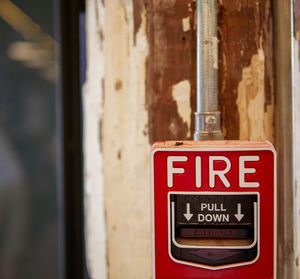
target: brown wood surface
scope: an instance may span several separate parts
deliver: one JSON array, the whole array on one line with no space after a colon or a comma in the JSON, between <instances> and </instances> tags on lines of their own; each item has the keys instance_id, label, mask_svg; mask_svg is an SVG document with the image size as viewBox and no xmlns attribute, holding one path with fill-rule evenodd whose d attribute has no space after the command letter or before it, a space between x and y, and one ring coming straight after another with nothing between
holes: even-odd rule
<instances>
[{"instance_id":1,"label":"brown wood surface","mask_svg":"<svg viewBox=\"0 0 300 279\"><path fill-rule=\"evenodd\" d=\"M219 2L219 15L218 19L219 31L219 99L224 131L226 131L225 137L228 139L239 139L239 134L240 118L237 112L238 108L236 102L238 94L238 86L242 79L243 68L250 66L252 56L257 54L260 47L263 51L265 64L264 72L262 73L264 81L265 109L267 105L271 105L274 92L273 87L273 62L272 25L271 0L257 0L253 1L239 0L224 0Z\"/></svg>"},{"instance_id":2,"label":"brown wood surface","mask_svg":"<svg viewBox=\"0 0 300 279\"><path fill-rule=\"evenodd\" d=\"M296 186L295 209L295 220L296 232L295 237L296 249L295 253L296 263L296 278L299 279L300 277L300 258L299 260L300 252L300 193L299 189L300 181L300 131L299 127L300 123L300 115L299 111L300 103L300 96L299 92L300 88L300 0L294 0L294 46L295 50L294 55L294 63L295 67L294 71L295 85L295 93L294 97L295 105L294 103L295 109L295 180Z\"/></svg>"},{"instance_id":3,"label":"brown wood surface","mask_svg":"<svg viewBox=\"0 0 300 279\"><path fill-rule=\"evenodd\" d=\"M191 98L192 112L194 112L195 103L196 81L196 53L194 21L195 5L194 1L189 0L187 1L148 1L147 10L147 35L150 48L146 68L147 72L146 77L146 98L149 117L149 139L150 143L160 140L187 139L189 127L183 121L178 113L176 103L172 97L172 86L183 80L188 80L191 86ZM184 32L182 26L182 19L189 17L191 29L187 32ZM194 120L192 113L191 118L191 125L193 126ZM169 129L172 124L176 129Z\"/></svg>"},{"instance_id":4,"label":"brown wood surface","mask_svg":"<svg viewBox=\"0 0 300 279\"><path fill-rule=\"evenodd\" d=\"M162 1L154 0L144 0L143 6L140 0L134 0L135 31L140 24L140 17L142 6L147 9L147 35L149 46L149 53L146 68L146 96L149 119L149 139L150 143L160 140L181 139L188 139L193 136L187 132L189 128L179 115L175 102L172 97L172 86L183 80L188 80L191 86L191 98L190 102L192 107L191 120L191 126L193 131L196 84L195 79L196 63L195 11L195 1L189 0L166 0ZM263 82L265 112L267 112L267 106L272 106L274 97L273 80L272 19L271 0L257 0L253 1L239 0L224 0L218 2L219 13L218 18L219 42L219 107L222 114L223 129L226 139L237 139L241 137L239 129L241 125L237 102L239 84L242 80L243 69L250 66L252 57L262 50L264 63L262 72L258 73ZM269 121L264 129L270 131L266 133L255 133L252 137L248 134L244 135L244 139L266 138L273 141L273 122ZM182 19L189 17L191 28L187 33L182 30ZM255 88L260 81L250 77L250 87ZM247 97L248 98L255 98L255 93ZM169 129L172 125L176 128Z\"/></svg>"}]
</instances>

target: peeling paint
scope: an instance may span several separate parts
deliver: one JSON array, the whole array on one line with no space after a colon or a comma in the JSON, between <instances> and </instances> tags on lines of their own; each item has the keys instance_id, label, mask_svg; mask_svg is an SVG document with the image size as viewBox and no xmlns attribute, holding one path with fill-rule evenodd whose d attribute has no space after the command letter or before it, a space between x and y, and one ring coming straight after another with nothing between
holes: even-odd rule
<instances>
[{"instance_id":1,"label":"peeling paint","mask_svg":"<svg viewBox=\"0 0 300 279\"><path fill-rule=\"evenodd\" d=\"M191 113L192 113L190 101L191 87L190 82L187 80L183 80L185 81L181 81L175 85L173 85L172 92L173 99L176 101L177 106L177 110L179 114L183 121L187 124L189 132L187 136L189 137L190 136L191 118Z\"/></svg>"},{"instance_id":2,"label":"peeling paint","mask_svg":"<svg viewBox=\"0 0 300 279\"><path fill-rule=\"evenodd\" d=\"M150 174L149 160L148 115L146 104L146 61L149 51L146 33L147 21L145 5L143 1L129 1L111 0L106 2L105 55L105 89L107 93L105 98L102 129L103 157L105 163L103 167L104 177L104 195L107 229L107 255L109 278L121 279L125 277L135 279L151 277L151 233L150 198L149 194L150 182L148 178ZM118 94L112 94L119 89Z\"/></svg>"},{"instance_id":3,"label":"peeling paint","mask_svg":"<svg viewBox=\"0 0 300 279\"><path fill-rule=\"evenodd\" d=\"M190 30L190 17L185 17L187 18L183 18L182 21L183 31L186 32Z\"/></svg>"},{"instance_id":4,"label":"peeling paint","mask_svg":"<svg viewBox=\"0 0 300 279\"><path fill-rule=\"evenodd\" d=\"M274 142L273 132L274 128L274 115L269 115L273 113L274 99L274 85L273 60L272 9L270 0L245 1L233 0L224 0L218 2L218 28L220 41L219 46L219 77L218 76L220 110L222 115L222 129L226 132L225 139L237 139L250 137L254 139L263 137ZM261 109L262 101L264 101L263 108L258 115L264 117L259 121L253 118L248 119L249 111L248 105L255 108L255 104L259 104ZM260 91L258 98L242 96L246 91L253 95L254 87ZM246 79L250 83L250 79L246 77L253 74L259 76L259 82L253 79L251 81L254 85L247 85ZM256 71L250 67L251 63L258 63L261 68ZM254 55L260 55L259 51L263 52L264 62L259 62L259 57L254 58ZM251 127L252 123L258 122L257 128ZM239 103L241 114L233 113L238 110ZM243 112L241 107L245 107Z\"/></svg>"},{"instance_id":5,"label":"peeling paint","mask_svg":"<svg viewBox=\"0 0 300 279\"><path fill-rule=\"evenodd\" d=\"M169 129L172 134L176 137L177 137L178 133L178 128L174 122L171 122L169 126Z\"/></svg>"},{"instance_id":6,"label":"peeling paint","mask_svg":"<svg viewBox=\"0 0 300 279\"><path fill-rule=\"evenodd\" d=\"M149 113L149 139L150 143L161 140L191 139L190 127L194 122L193 112L189 115L191 120L187 121L187 114L183 119L179 112L177 103L173 97L173 86L183 81L187 80L190 84L190 105L192 112L195 107L196 85L196 41L195 30L190 28L195 21L194 18L195 6L193 0L183 1L171 1L147 1L148 5L147 9L149 21L147 30L147 34L150 48L147 63L147 81L146 90L147 106ZM189 31L185 32L188 28L188 21L190 25ZM174 29L174 33L169 31Z\"/></svg>"},{"instance_id":7,"label":"peeling paint","mask_svg":"<svg viewBox=\"0 0 300 279\"><path fill-rule=\"evenodd\" d=\"M251 64L247 67L242 70L242 79L238 86L238 96L236 102L238 109L240 121L239 132L240 130L239 138L243 140L264 139L264 102L264 56L263 52L260 48L257 54L253 55L251 60Z\"/></svg>"},{"instance_id":8,"label":"peeling paint","mask_svg":"<svg viewBox=\"0 0 300 279\"><path fill-rule=\"evenodd\" d=\"M257 54L253 55L249 66L244 68L242 72L242 79L238 86L238 96L236 102L239 111L240 125L239 129L240 133L239 138L242 140L250 140L267 139L274 142L274 131L273 127L274 117L274 108L273 104L265 106L266 101L265 98L265 84L264 80L265 66L265 58L263 50L259 49Z\"/></svg>"},{"instance_id":9,"label":"peeling paint","mask_svg":"<svg viewBox=\"0 0 300 279\"><path fill-rule=\"evenodd\" d=\"M134 44L136 44L136 35L140 28L142 22L141 13L142 13L143 1L141 0L133 0L133 8L134 26Z\"/></svg>"}]
</instances>

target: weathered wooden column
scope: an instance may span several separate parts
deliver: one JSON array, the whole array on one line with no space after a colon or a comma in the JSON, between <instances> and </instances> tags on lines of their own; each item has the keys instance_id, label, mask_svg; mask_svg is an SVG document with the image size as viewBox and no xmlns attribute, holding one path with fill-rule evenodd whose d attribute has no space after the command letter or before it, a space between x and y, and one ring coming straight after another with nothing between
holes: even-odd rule
<instances>
[{"instance_id":1,"label":"weathered wooden column","mask_svg":"<svg viewBox=\"0 0 300 279\"><path fill-rule=\"evenodd\" d=\"M152 143L158 140L181 139L191 139L194 120L196 83L196 72L195 0L112 0L106 1L88 0L88 77L84 95L85 143L86 203L86 230L88 266L93 279L106 278L106 263L108 278L112 279L125 278L136 279L151 278L151 229L149 152ZM225 139L266 139L274 142L274 106L272 26L271 0L224 0L219 2L219 98ZM105 223L104 227L102 201L104 201ZM105 251L103 245L106 239Z\"/></svg>"},{"instance_id":2,"label":"weathered wooden column","mask_svg":"<svg viewBox=\"0 0 300 279\"><path fill-rule=\"evenodd\" d=\"M293 3L294 35L292 42L293 46L293 59L294 69L293 73L294 83L293 91L294 101L294 107L295 119L294 117L295 124L294 131L295 165L295 201L295 245L296 249L295 253L296 263L296 278L299 279L300 277L300 258L299 260L300 252L300 187L300 124L300 110L299 112L300 104L300 0L295 0Z\"/></svg>"}]
</instances>

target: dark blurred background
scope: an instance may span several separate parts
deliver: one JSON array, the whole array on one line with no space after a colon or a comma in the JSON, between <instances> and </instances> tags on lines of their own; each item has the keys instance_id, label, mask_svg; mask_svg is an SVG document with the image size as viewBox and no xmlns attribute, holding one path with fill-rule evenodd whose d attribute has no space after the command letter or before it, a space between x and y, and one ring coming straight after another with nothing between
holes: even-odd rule
<instances>
[{"instance_id":1,"label":"dark blurred background","mask_svg":"<svg viewBox=\"0 0 300 279\"><path fill-rule=\"evenodd\" d=\"M58 235L56 158L57 154L56 131L56 80L58 75L55 51L56 45L54 38L54 1L50 0L37 1L29 0L10 1L6 0L0 0L0 100L0 279L58 278Z\"/></svg>"}]
</instances>

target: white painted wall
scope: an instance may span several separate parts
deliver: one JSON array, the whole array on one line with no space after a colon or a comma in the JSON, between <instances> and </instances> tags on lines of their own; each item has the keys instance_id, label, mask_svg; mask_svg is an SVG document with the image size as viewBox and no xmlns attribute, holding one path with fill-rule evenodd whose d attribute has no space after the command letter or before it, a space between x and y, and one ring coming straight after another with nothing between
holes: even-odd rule
<instances>
[{"instance_id":1,"label":"white painted wall","mask_svg":"<svg viewBox=\"0 0 300 279\"><path fill-rule=\"evenodd\" d=\"M84 161L85 167L85 208L86 248L88 269L92 279L110 278L115 279L136 279L151 278L151 221L150 198L150 171L149 160L150 146L148 138L148 113L145 106L146 59L148 54L148 43L146 37L146 21L145 10L142 16L142 23L136 35L134 33L134 25L132 1L122 0L87 0L87 81L84 87Z\"/></svg>"},{"instance_id":2,"label":"white painted wall","mask_svg":"<svg viewBox=\"0 0 300 279\"><path fill-rule=\"evenodd\" d=\"M150 148L148 136L148 113L145 106L146 60L148 53L148 43L146 37L146 17L144 11L141 16L142 21L134 41L134 22L132 1L118 0L105 1L106 16L105 41L105 96L102 133L104 168L104 178L105 188L104 192L108 241L107 242L109 279L143 279L151 278L151 226L150 193L150 164L149 160Z\"/></svg>"},{"instance_id":3,"label":"white painted wall","mask_svg":"<svg viewBox=\"0 0 300 279\"><path fill-rule=\"evenodd\" d=\"M84 147L84 166L85 220L87 265L91 278L96 279L103 279L107 278L106 243L105 214L104 215L103 157L101 152L100 139L101 118L103 111L103 90L102 81L104 78L104 60L103 41L101 33L104 28L104 8L101 0L87 0L86 6L87 10L87 80L83 89L83 119L84 131L83 135Z\"/></svg>"}]
</instances>

